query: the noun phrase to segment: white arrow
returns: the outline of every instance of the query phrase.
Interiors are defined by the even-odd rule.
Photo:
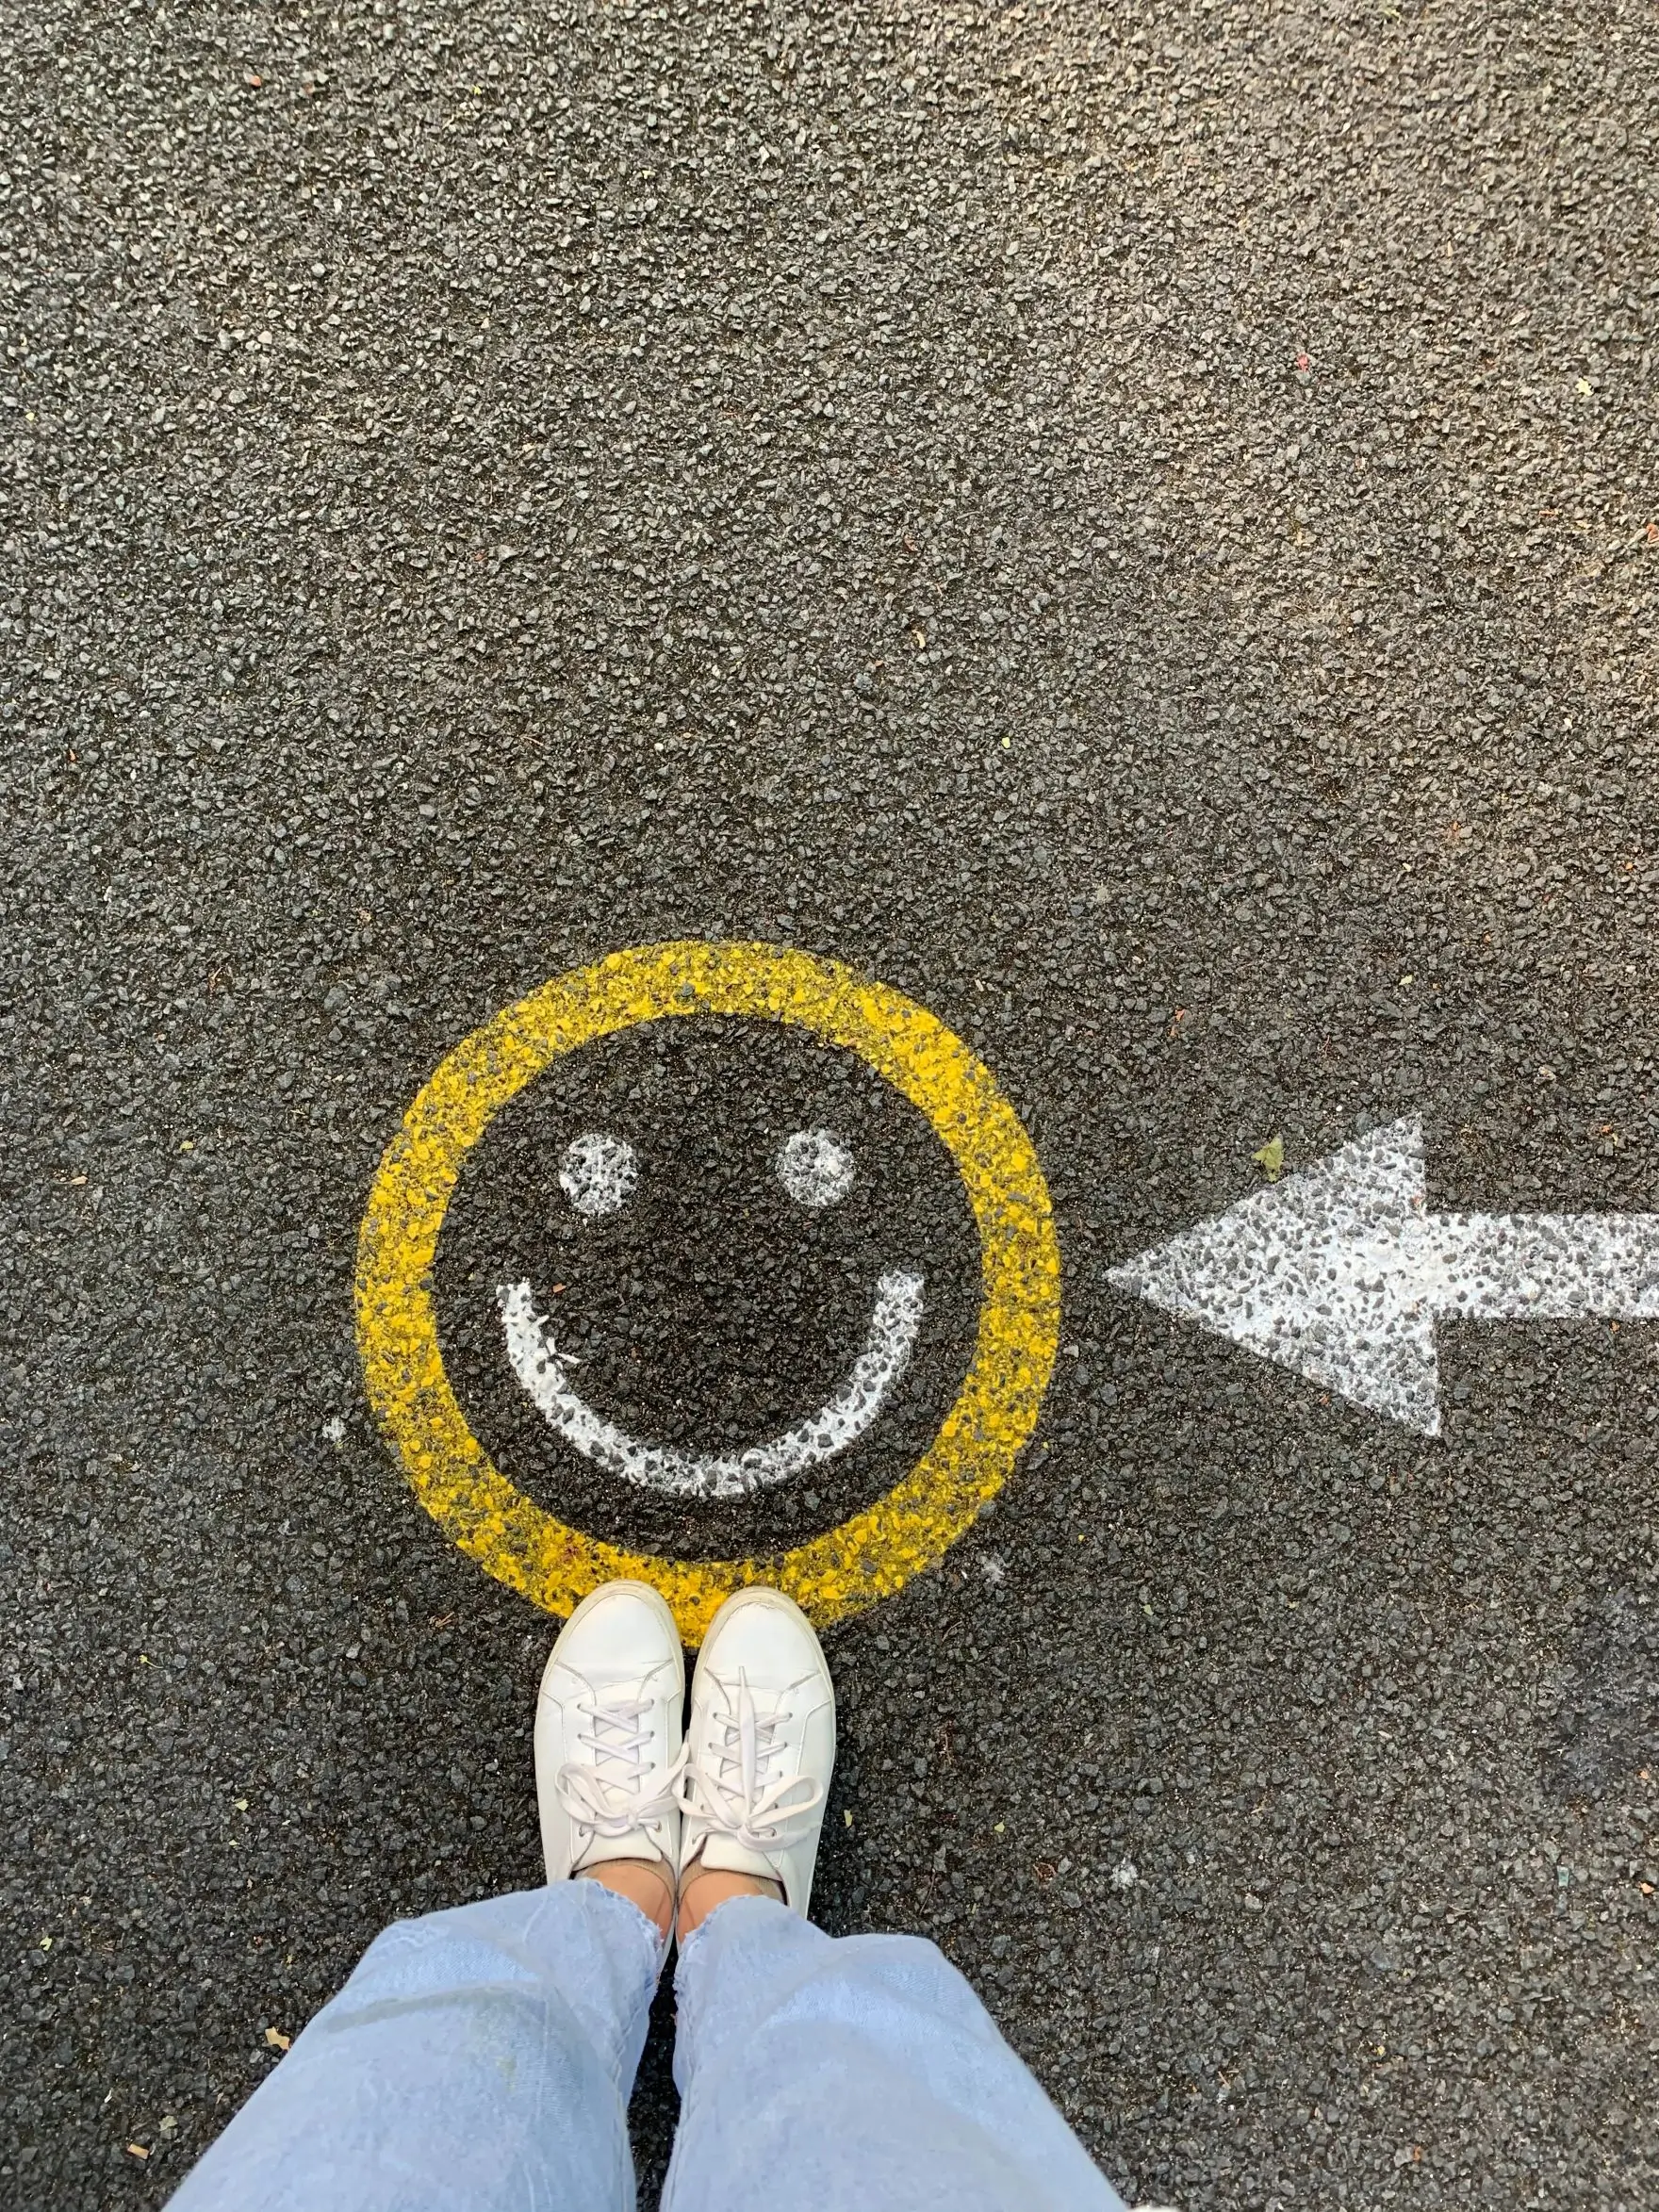
[[[1659,1320],[1659,1215],[1496,1215],[1427,1213],[1421,1123],[1409,1119],[1377,1129],[1314,1165],[1109,1271],[1109,1280],[1382,1414],[1433,1436],[1440,1430],[1436,1324],[1440,1315],[1475,1319],[1622,1318]]]

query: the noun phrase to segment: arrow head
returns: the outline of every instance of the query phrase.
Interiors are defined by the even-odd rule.
[[[1374,1130],[1322,1160],[1109,1271],[1108,1280],[1342,1395],[1431,1436],[1440,1429],[1434,1308],[1420,1271],[1425,1189],[1421,1122],[1407,1119]]]

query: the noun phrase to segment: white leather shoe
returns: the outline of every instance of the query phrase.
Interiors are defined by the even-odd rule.
[[[679,1866],[682,1889],[696,1867],[746,1874],[780,1884],[785,1905],[804,1917],[810,1897],[825,1803],[836,1754],[834,1692],[818,1639],[806,1617],[789,1598],[771,1588],[754,1587],[738,1592],[722,1606],[707,1632],[695,1669],[681,1796],[684,1811]]]
[[[542,1677],[534,1727],[534,1757],[543,1848],[550,1883],[611,1860],[661,1861],[672,1890],[682,1827],[677,1790],[682,1769],[684,1668],[680,1634],[669,1609],[657,1592],[637,1581],[618,1580],[604,1585],[580,1603],[557,1639]]]

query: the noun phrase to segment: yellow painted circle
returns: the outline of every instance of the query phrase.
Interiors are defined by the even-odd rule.
[[[604,1581],[627,1575],[651,1582],[671,1605],[688,1647],[698,1645],[717,1606],[738,1586],[764,1581],[786,1590],[821,1627],[866,1608],[938,1560],[1006,1480],[1035,1422],[1057,1352],[1060,1270],[1047,1188],[1029,1138],[989,1071],[963,1042],[916,1002],[832,962],[766,943],[688,942],[629,949],[551,980],[468,1036],[442,1062],[415,1100],[376,1174],[360,1231],[356,1292],[357,1336],[370,1401],[420,1501],[463,1550],[548,1612],[563,1615]],[[633,1553],[567,1527],[526,1497],[499,1470],[473,1434],[446,1377],[433,1306],[431,1274],[443,1221],[466,1155],[500,1109],[560,1055],[637,1024],[692,1014],[778,1020],[858,1054],[924,1113],[958,1164],[980,1235],[982,1296],[976,1347],[962,1388],[925,1454],[889,1493],[829,1532],[781,1554],[729,1561],[681,1560]]]

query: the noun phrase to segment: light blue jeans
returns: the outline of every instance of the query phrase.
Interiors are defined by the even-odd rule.
[[[172,2212],[632,2212],[636,2199],[625,2114],[663,1957],[655,1928],[632,1904],[589,1880],[575,1880],[451,1909],[388,1928],[182,2184]],[[669,2212],[1119,2212],[1123,2206],[962,1978],[927,1941],[889,1935],[832,1939],[768,1899],[738,1898],[717,1908],[682,1949],[675,2072],[683,2105],[663,2205]]]

